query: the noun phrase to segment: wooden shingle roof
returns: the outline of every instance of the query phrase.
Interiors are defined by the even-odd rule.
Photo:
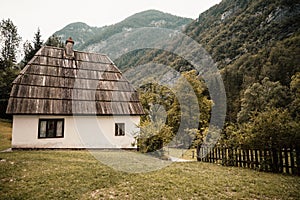
[[[74,51],[74,55],[72,58],[65,56],[65,49],[45,46],[43,46],[21,72],[14,81],[7,109],[7,114],[50,115],[140,115],[144,114],[143,109],[139,101],[138,95],[136,91],[122,75],[122,74],[109,58],[105,55]]]

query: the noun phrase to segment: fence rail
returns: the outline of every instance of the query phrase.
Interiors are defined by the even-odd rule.
[[[296,175],[300,175],[300,147],[299,146],[295,147],[287,147],[268,149],[269,148],[260,149],[238,148],[231,148],[209,147],[197,147],[197,160],[199,161],[220,164],[228,166],[232,166],[248,168],[264,171],[272,172],[277,173],[283,173]]]

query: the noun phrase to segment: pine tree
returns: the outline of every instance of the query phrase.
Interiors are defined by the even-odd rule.
[[[43,41],[41,39],[42,35],[41,37],[40,29],[38,28],[37,32],[36,32],[34,37],[33,44],[32,44],[28,41],[25,42],[23,46],[24,52],[24,57],[22,63],[23,61],[23,66],[27,66],[25,65],[31,60],[38,50],[42,47],[43,43]]]
[[[35,53],[31,43],[27,40],[23,45],[24,57],[22,61],[22,67],[23,67],[31,60]]]
[[[63,48],[65,46],[63,42],[62,43],[61,38],[55,35],[53,35],[49,37],[45,44],[47,46],[51,46]]]
[[[14,67],[16,64],[16,56],[19,45],[21,39],[17,32],[17,28],[10,19],[0,21],[0,118],[9,118],[9,116],[5,114],[6,109],[8,100],[12,85],[12,83],[16,76],[18,70]]]
[[[41,39],[41,35],[39,27],[37,31],[35,34],[33,43],[34,47],[35,52],[36,50],[35,54],[42,46],[43,42]]]

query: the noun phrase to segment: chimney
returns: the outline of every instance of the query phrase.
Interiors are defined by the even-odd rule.
[[[66,41],[65,50],[65,57],[71,59],[75,58],[74,57],[74,52],[73,50],[74,42],[70,36]]]

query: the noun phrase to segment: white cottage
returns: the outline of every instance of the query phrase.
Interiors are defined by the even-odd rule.
[[[133,144],[135,140],[134,136],[140,132],[138,126],[141,117],[144,113],[136,91],[122,75],[120,71],[109,58],[105,55],[75,51],[73,51],[74,43],[70,37],[66,42],[66,48],[60,48],[43,46],[25,67],[14,81],[7,110],[7,113],[13,115],[12,148],[84,148],[137,148]]]

